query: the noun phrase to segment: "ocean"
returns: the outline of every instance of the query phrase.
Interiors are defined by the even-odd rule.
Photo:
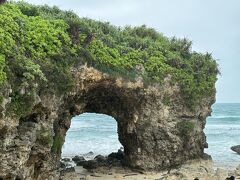
[[[117,127],[117,123],[115,119],[110,116],[105,115],[101,114],[89,113],[85,113],[72,118],[71,126],[67,133],[64,145],[62,151],[62,157],[71,157],[77,155],[83,155],[89,159],[99,154],[103,155],[107,155],[120,149],[122,146],[118,140]],[[230,148],[231,146],[240,144],[240,104],[213,104],[213,111],[211,116],[207,118],[207,124],[206,122],[205,132],[207,137],[208,147],[205,151],[208,154],[212,156],[214,163],[215,167],[235,168],[240,162],[240,156],[233,152]]]
[[[92,154],[88,152],[92,152],[96,155],[107,155],[111,153],[116,151],[122,147],[118,139],[117,128],[117,123],[115,119],[110,116],[102,114],[89,113],[85,113],[75,117],[72,119],[70,129],[68,130],[62,150],[62,157],[71,157],[75,155],[81,155]]]
[[[215,167],[233,168],[240,164],[240,156],[231,150],[231,146],[240,145],[240,104],[221,104],[219,103],[212,106],[213,111],[211,116],[207,118],[206,126],[204,131],[207,137],[208,147],[205,151],[207,154],[211,155],[214,162]]]

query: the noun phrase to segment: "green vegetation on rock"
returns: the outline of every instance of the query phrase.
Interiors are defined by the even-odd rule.
[[[62,147],[62,146],[64,143],[63,137],[58,133],[56,133],[54,137],[52,148],[52,152],[58,154],[60,154]]]
[[[15,93],[14,93],[11,99],[11,102],[8,108],[8,113],[11,114],[13,113],[19,117],[24,116],[29,114],[27,113],[30,113],[34,104],[33,105],[34,98],[32,93],[27,93],[29,94],[22,95],[17,92]]]
[[[193,107],[197,104],[204,98],[215,93],[215,83],[217,79],[218,70],[216,62],[209,53],[204,54],[191,51],[191,42],[186,39],[168,38],[159,33],[155,30],[144,25],[139,27],[128,27],[122,28],[113,26],[108,23],[96,21],[84,18],[80,18],[71,11],[63,11],[55,7],[41,6],[37,6],[22,2],[10,2],[0,6],[0,86],[4,87],[5,84],[11,84],[14,94],[18,94],[22,88],[26,89],[26,96],[33,91],[47,90],[61,93],[73,87],[74,83],[70,73],[70,67],[77,66],[86,63],[104,72],[117,76],[121,76],[131,79],[141,75],[147,83],[162,83],[165,77],[170,75],[173,83],[177,83],[181,89],[182,95],[189,107]],[[20,108],[22,102],[18,102],[14,106],[16,110]]]
[[[194,129],[194,123],[189,121],[180,121],[182,122],[178,122],[176,126],[179,131],[179,132],[181,135],[181,137],[189,137],[189,136]]]
[[[170,106],[171,102],[171,100],[170,96],[166,95],[165,94],[162,101],[164,105],[169,106]]]
[[[50,130],[46,129],[48,128],[42,127],[41,128],[38,133],[37,136],[37,141],[43,145],[52,145],[53,143],[53,138],[51,133]]]

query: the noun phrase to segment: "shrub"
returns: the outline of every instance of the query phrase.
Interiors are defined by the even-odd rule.
[[[126,78],[133,79],[140,75],[148,84],[155,83],[162,83],[165,77],[170,74],[173,82],[179,85],[183,97],[188,107],[194,109],[202,99],[215,94],[215,83],[217,79],[218,71],[217,63],[210,54],[202,54],[191,51],[191,41],[186,39],[168,38],[155,30],[144,25],[139,27],[128,27],[122,28],[113,26],[106,22],[101,22],[79,17],[71,11],[63,11],[56,7],[40,6],[33,5],[20,1],[22,2],[10,2],[0,6],[0,84],[9,83],[18,91],[18,87],[27,85],[30,91],[37,91],[33,88],[36,83],[40,85],[39,89],[46,89],[61,93],[72,88],[74,84],[70,72],[72,66],[86,62],[91,66],[115,76],[122,76]],[[95,36],[88,41],[88,46],[84,46],[85,39],[91,35]],[[139,72],[136,67],[140,65],[144,68],[144,72]]]
[[[8,110],[8,114],[11,114],[13,116],[22,117],[26,115],[28,115],[28,113],[30,113],[33,107],[32,101],[33,102],[34,102],[34,98],[32,94],[23,95],[18,92],[15,92],[12,97],[11,99],[11,103],[9,104],[7,108]]]

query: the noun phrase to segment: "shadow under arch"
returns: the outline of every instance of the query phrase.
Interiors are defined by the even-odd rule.
[[[137,112],[135,108],[139,106],[138,100],[139,100],[135,93],[135,96],[132,91],[128,91],[126,88],[124,89],[117,86],[114,86],[109,83],[101,83],[93,86],[83,93],[81,94],[77,94],[67,99],[65,104],[60,110],[60,115],[58,119],[54,124],[54,131],[55,133],[53,146],[52,150],[55,152],[57,160],[60,160],[61,154],[61,149],[64,142],[67,130],[70,128],[71,120],[76,115],[84,113],[94,113],[105,114],[113,117],[117,121],[118,137],[119,141],[124,148],[124,165],[130,165],[129,161],[137,151],[138,147],[139,147],[134,119],[134,113]]]

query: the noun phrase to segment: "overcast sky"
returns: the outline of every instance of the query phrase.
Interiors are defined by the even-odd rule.
[[[168,36],[186,37],[193,41],[193,50],[204,52],[211,52],[218,61],[222,73],[217,83],[217,102],[240,102],[240,16],[240,0],[67,0],[26,0],[29,2],[36,4],[41,4],[56,5],[63,9],[70,9],[76,12],[78,15],[104,21],[108,21],[115,25],[123,26],[128,25],[140,25],[145,24],[156,29],[164,34]]]

